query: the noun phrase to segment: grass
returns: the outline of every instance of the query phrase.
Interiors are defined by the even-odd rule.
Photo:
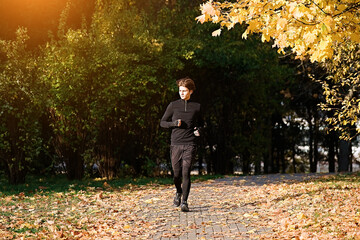
[[[122,188],[130,186],[142,186],[150,184],[165,185],[173,184],[173,180],[170,176],[154,178],[149,177],[127,178],[108,180],[102,178],[77,180],[68,180],[65,175],[42,176],[32,175],[27,176],[25,184],[13,185],[9,184],[4,174],[0,174],[0,196],[6,196],[22,194],[29,196],[36,194],[48,194],[53,192],[84,191],[90,188],[101,189],[105,188],[109,189],[109,185],[113,189]],[[193,182],[209,180],[224,177],[221,175],[202,175],[200,176],[196,175],[191,177]]]

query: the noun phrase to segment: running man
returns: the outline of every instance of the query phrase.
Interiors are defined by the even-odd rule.
[[[181,205],[181,211],[186,212],[190,211],[187,202],[190,190],[191,183],[190,178],[191,165],[195,158],[198,140],[197,139],[200,135],[200,128],[202,127],[203,123],[201,112],[200,104],[190,100],[191,95],[196,88],[193,80],[187,77],[177,80],[177,84],[179,88],[180,99],[174,101],[169,104],[160,122],[160,126],[164,128],[168,128],[172,129],[170,151],[172,167],[174,172],[174,183],[176,188],[176,192],[173,203],[177,207]]]

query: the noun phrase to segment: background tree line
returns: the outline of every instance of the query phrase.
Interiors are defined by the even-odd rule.
[[[202,172],[228,174],[238,170],[246,174],[317,171],[318,162],[328,162],[330,171],[336,171],[336,159],[342,158],[339,170],[349,171],[351,151],[350,142],[340,142],[336,132],[327,133],[328,124],[325,120],[328,114],[319,110],[318,104],[324,101],[321,85],[309,78],[309,73],[322,79],[328,76],[321,67],[309,62],[293,60],[293,56],[280,57],[270,44],[262,44],[258,36],[252,36],[246,41],[242,40],[243,25],[230,32],[224,32],[220,38],[215,38],[208,34],[218,28],[212,24],[198,25],[194,19],[199,13],[199,4],[203,1],[162,0],[34,1],[12,1],[2,0],[0,19],[2,26],[0,34],[0,150],[0,165],[12,184],[24,183],[27,173],[54,174],[64,171],[70,179],[82,179],[85,175],[93,177],[95,165],[101,177],[111,178],[132,175],[158,176],[163,173],[167,174],[169,167],[169,132],[159,128],[159,121],[168,103],[178,97],[175,80],[187,75],[195,80],[198,89],[192,97],[201,102],[204,110],[205,130],[197,164]],[[39,17],[42,10],[46,13]]]

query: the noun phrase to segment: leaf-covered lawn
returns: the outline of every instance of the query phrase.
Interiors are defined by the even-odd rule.
[[[89,188],[85,191],[75,191],[61,192],[43,195],[39,193],[32,196],[25,196],[21,193],[14,196],[8,196],[1,199],[0,204],[0,236],[4,237],[17,239],[23,237],[63,239],[74,239],[103,238],[110,237],[118,239],[139,236],[146,237],[151,227],[141,220],[137,213],[141,207],[138,202],[142,197],[155,191],[159,191],[163,186],[148,186],[142,187],[136,187],[134,190],[131,186],[124,189],[113,189],[109,186],[102,189]]]
[[[247,192],[239,204],[246,205],[252,205],[252,209],[253,213],[258,213],[256,224],[273,228],[273,233],[262,236],[262,238],[287,239],[360,239],[360,180],[359,175],[342,175],[325,177],[315,180],[290,184],[286,183],[278,184],[270,184],[259,187],[246,188]]]
[[[194,222],[184,227],[180,223],[172,224],[170,218],[176,216],[181,218],[182,214],[198,214],[194,213],[180,213],[178,209],[171,206],[173,194],[173,187],[169,185],[150,184],[142,186],[127,185],[123,187],[114,187],[104,181],[102,187],[88,187],[83,190],[74,190],[71,185],[67,191],[58,192],[39,189],[35,194],[30,194],[21,192],[13,195],[2,194],[0,201],[0,237],[10,239],[18,239],[22,237],[32,239],[111,239],[151,239],[160,231],[164,231],[164,237],[181,236],[185,231],[189,232],[195,229],[200,229],[206,222],[198,223]],[[231,220],[239,222],[247,222],[249,229],[255,229],[245,233],[251,238],[272,239],[360,239],[360,177],[354,174],[323,177],[317,180],[312,180],[301,182],[268,183],[263,185],[252,184],[246,184],[245,180],[235,180],[228,184],[223,184],[213,180],[200,183],[193,188],[189,201],[194,205],[202,206],[208,205],[210,209],[207,214],[211,214],[211,209],[225,212],[230,209],[239,208],[247,209],[245,213],[238,211],[224,216],[231,216]],[[260,233],[255,230],[261,228],[271,228],[271,231]],[[198,239],[211,239],[210,236],[202,236]]]

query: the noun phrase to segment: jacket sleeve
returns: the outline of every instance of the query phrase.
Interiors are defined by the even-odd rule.
[[[167,108],[160,122],[160,126],[164,128],[171,128],[176,126],[176,123],[177,121],[172,122],[171,120],[173,113],[172,103],[170,103]]]

